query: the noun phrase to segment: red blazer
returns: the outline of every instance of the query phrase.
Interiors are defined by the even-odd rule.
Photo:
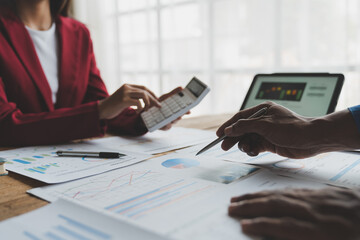
[[[91,39],[88,29],[82,24],[72,19],[59,16],[56,19],[56,23],[59,47],[59,86],[56,105],[52,103],[50,87],[43,71],[31,38],[20,19],[9,10],[4,9],[0,10],[0,145],[7,146],[37,145],[58,143],[76,139],[95,137],[103,135],[107,126],[118,134],[143,135],[146,131],[138,114],[132,109],[125,110],[117,117],[110,121],[99,121],[98,100],[106,98],[108,94],[96,64]]]

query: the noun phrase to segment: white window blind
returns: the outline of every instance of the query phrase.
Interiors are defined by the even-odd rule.
[[[180,0],[75,0],[75,17],[88,24],[92,33],[98,64],[108,87],[111,93],[124,83],[132,83],[145,85],[159,94],[164,93],[179,85],[183,86],[195,75],[209,85],[212,90],[208,97],[193,111],[193,115],[214,113],[233,112],[239,109],[254,75],[260,73],[305,71],[309,72],[340,72],[345,74],[345,85],[341,94],[338,109],[360,104],[360,29],[360,1],[352,0]]]

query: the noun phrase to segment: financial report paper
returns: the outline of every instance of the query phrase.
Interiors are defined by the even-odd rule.
[[[70,240],[103,240],[120,239],[135,240],[142,239],[157,240],[168,239],[164,237],[123,220],[113,217],[109,214],[105,214],[81,205],[72,201],[60,199],[52,204],[46,206],[26,214],[4,221],[0,223],[1,239],[32,240],[50,239],[55,240],[65,239]]]
[[[360,187],[360,153],[342,152],[329,152],[309,158],[296,160],[289,160],[267,165],[266,167],[279,174],[305,179],[326,183],[333,185],[348,187],[352,188],[356,187],[356,188]]]
[[[0,151],[0,157],[7,159],[5,165],[7,170],[50,184],[59,183],[90,176],[137,163],[151,157],[150,155],[125,151],[118,149],[116,151],[126,154],[126,156],[115,159],[98,158],[76,157],[58,157],[55,152],[59,150],[76,151],[90,151],[94,152],[107,151],[113,151],[115,150],[107,148],[90,143],[82,143],[63,145],[44,146],[19,148],[17,149],[6,151]]]
[[[303,180],[298,180],[275,175],[266,170],[257,171],[241,178],[228,182],[219,181],[223,175],[228,180],[226,164],[215,165],[220,169],[217,173],[220,178],[208,178],[205,168],[199,168],[203,163],[199,160],[200,164],[186,161],[180,161],[172,156],[165,156],[144,162],[130,168],[118,169],[101,175],[62,184],[33,189],[28,192],[49,201],[55,201],[59,196],[75,200],[106,212],[110,212],[118,216],[124,217],[131,222],[136,222],[141,226],[162,235],[177,239],[219,239],[219,236],[225,236],[229,239],[249,239],[247,235],[242,234],[239,222],[227,215],[227,208],[232,196],[263,190],[288,188],[293,187],[320,188],[324,185]],[[243,175],[250,167],[246,166],[243,171]],[[191,168],[198,169],[189,171]]]

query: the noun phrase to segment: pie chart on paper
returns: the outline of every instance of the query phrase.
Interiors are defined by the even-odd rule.
[[[302,162],[292,161],[282,161],[284,162],[279,162],[272,165],[276,168],[288,170],[297,170],[301,169],[305,167],[303,163]]]
[[[163,162],[162,161],[162,166],[166,167],[167,168],[182,169],[194,167],[200,165],[200,162],[196,160],[192,159],[180,158],[176,158],[172,159],[169,159]]]

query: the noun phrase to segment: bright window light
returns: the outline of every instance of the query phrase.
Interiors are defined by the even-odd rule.
[[[194,75],[209,85],[212,90],[202,103],[192,111],[193,115],[234,112],[239,109],[254,75],[258,73],[285,72],[339,72],[345,74],[345,84],[338,105],[338,109],[360,104],[360,46],[360,1],[352,0],[186,0],[75,0],[75,17],[88,25],[92,34],[98,64],[110,92],[114,91],[124,83],[143,84],[158,94],[164,93],[178,86],[184,86]]]

